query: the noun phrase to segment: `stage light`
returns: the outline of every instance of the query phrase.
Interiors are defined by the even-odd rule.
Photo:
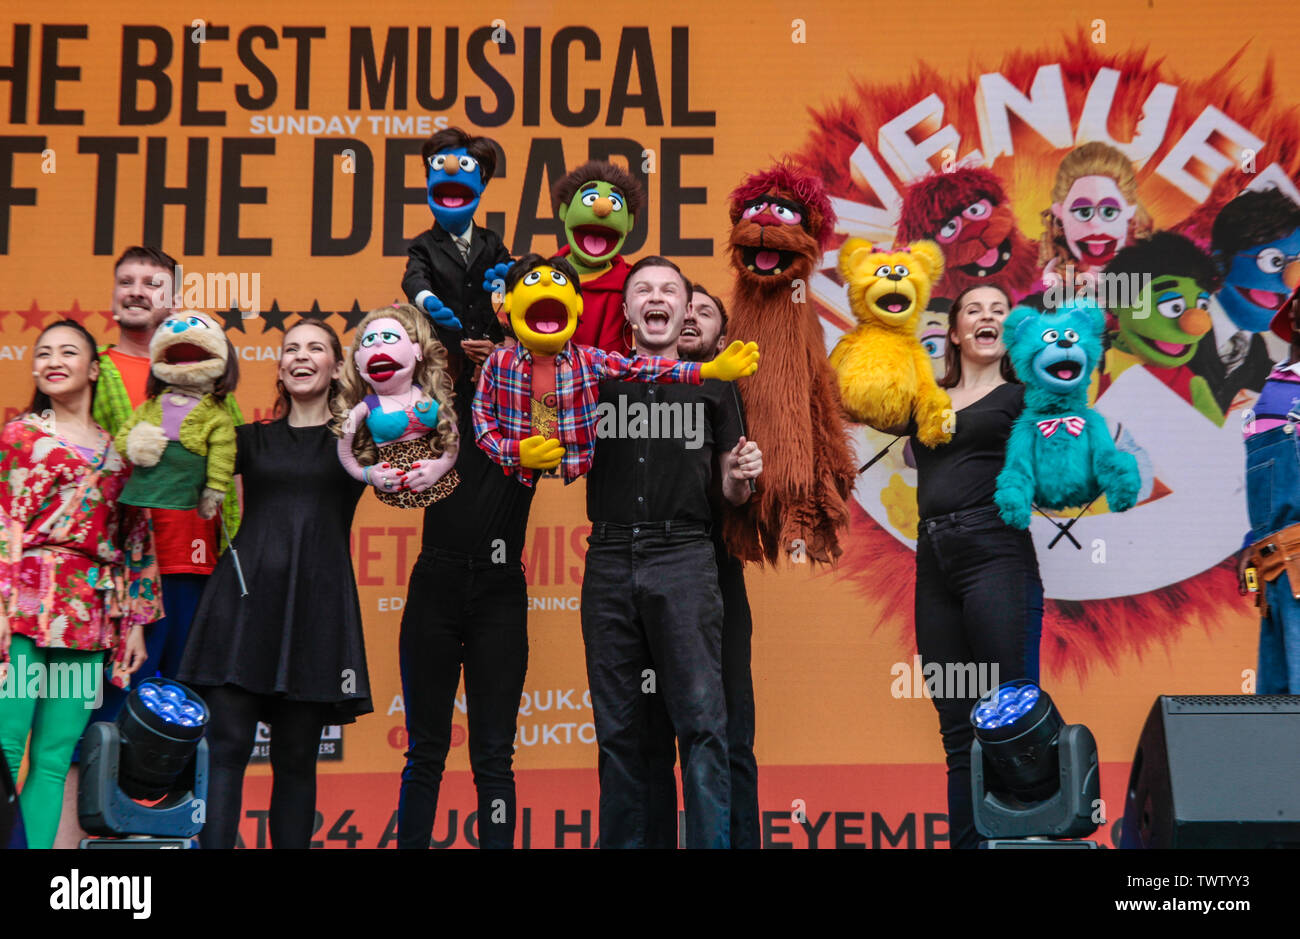
[[[1022,679],[1005,683],[982,697],[970,711],[976,740],[972,743],[972,790],[976,828],[989,840],[985,847],[1028,847],[1030,843],[1005,839],[1079,838],[1096,830],[1100,789],[1096,745],[1089,729],[1081,725],[1067,725],[1048,694],[1030,680]],[[1054,846],[1058,843],[1036,841],[1031,846]],[[1060,842],[1061,846],[1086,846],[1077,842]]]
[[[207,745],[203,738],[209,718],[208,708],[200,697],[180,683],[164,678],[149,678],[132,690],[114,723],[100,722],[88,728],[84,742],[78,807],[82,825],[88,833],[111,836],[134,835],[170,836],[169,846],[198,833],[204,821],[208,762]],[[106,839],[82,842],[83,847],[127,846],[123,842]]]

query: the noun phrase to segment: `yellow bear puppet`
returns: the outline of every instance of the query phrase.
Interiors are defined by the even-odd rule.
[[[928,305],[932,286],[942,277],[944,262],[941,250],[934,242],[920,241],[900,250],[879,250],[863,239],[851,238],[840,248],[839,269],[847,283],[850,306],[860,324],[841,338],[830,355],[830,364],[836,370],[843,407],[851,419],[883,431],[896,431],[915,417],[917,439],[931,448],[950,441],[953,427],[951,401],[934,379],[929,356],[914,334],[918,318]]]

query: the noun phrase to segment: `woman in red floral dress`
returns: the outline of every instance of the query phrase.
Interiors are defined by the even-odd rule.
[[[122,687],[146,657],[142,626],[162,617],[150,525],[145,514],[116,503],[128,473],[108,434],[91,419],[91,407],[98,370],[95,340],[78,322],[64,320],[43,330],[32,351],[36,392],[29,410],[0,429],[0,664],[0,746],[15,780],[30,736],[30,768],[19,798],[29,847],[51,847],[58,828],[64,783],[73,750],[101,696],[106,657],[111,663],[112,682]]]

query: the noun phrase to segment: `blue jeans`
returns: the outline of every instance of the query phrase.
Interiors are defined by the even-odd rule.
[[[1293,413],[1289,424],[1253,436],[1246,441],[1246,488],[1252,540],[1257,541],[1300,521],[1300,441],[1299,414]],[[1265,587],[1267,610],[1261,621],[1257,689],[1260,694],[1300,694],[1300,602],[1295,597],[1286,572]]]

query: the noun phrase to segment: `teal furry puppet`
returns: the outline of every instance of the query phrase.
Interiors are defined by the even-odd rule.
[[[1055,509],[1087,505],[1104,492],[1111,511],[1123,511],[1133,507],[1141,484],[1135,456],[1118,450],[1102,416],[1087,405],[1090,379],[1101,358],[1105,315],[1093,302],[1071,302],[1049,313],[1022,306],[1011,311],[1004,324],[1004,341],[1018,377],[1025,385],[1024,410],[1013,426],[1007,446],[1005,466],[998,477],[995,500],[1004,521],[1011,527],[1027,529],[1034,506]]]

